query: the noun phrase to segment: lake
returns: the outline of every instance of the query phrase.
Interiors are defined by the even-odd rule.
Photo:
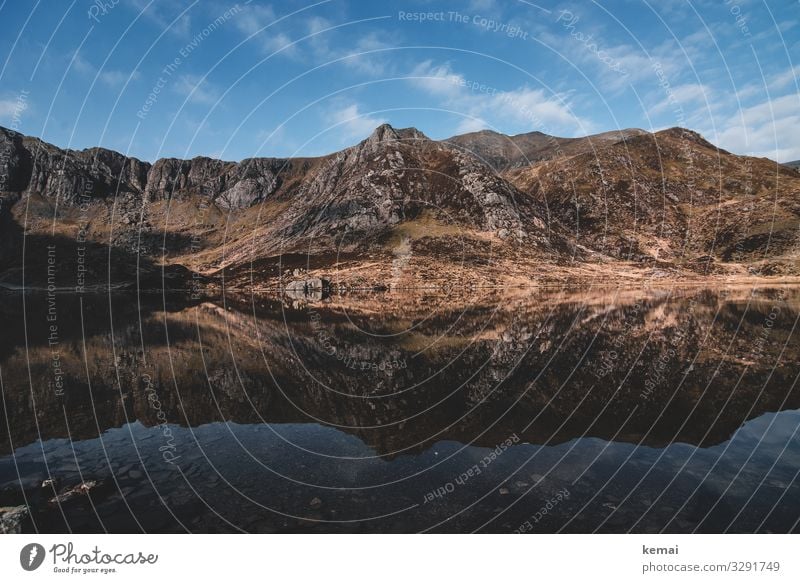
[[[793,532],[800,522],[800,394],[799,287],[766,288],[568,289],[358,294],[326,297],[233,296],[193,300],[179,294],[2,293],[0,346],[0,506],[30,508],[20,528],[30,532]]]

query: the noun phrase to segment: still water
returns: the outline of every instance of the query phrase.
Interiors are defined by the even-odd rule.
[[[800,520],[800,393],[799,288],[741,289],[557,290],[467,295],[381,293],[323,298],[227,297],[187,302],[185,297],[154,295],[3,294],[0,306],[0,507],[27,507],[20,529],[31,532],[795,532]]]

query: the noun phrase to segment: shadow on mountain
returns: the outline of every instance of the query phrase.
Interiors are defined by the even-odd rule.
[[[81,242],[77,238],[56,234],[41,234],[46,229],[40,229],[33,233],[25,233],[21,225],[7,212],[0,212],[0,284],[9,287],[72,290],[81,290],[112,288],[139,288],[143,290],[185,289],[193,277],[191,271],[180,265],[161,266],[156,264],[153,258],[139,253],[138,249],[148,249],[156,238],[151,233],[141,243],[132,240],[128,246],[111,246],[92,241]],[[174,235],[167,241],[168,245],[178,244]],[[162,236],[156,245],[163,249],[164,243]],[[181,244],[188,245],[189,241],[187,237]]]

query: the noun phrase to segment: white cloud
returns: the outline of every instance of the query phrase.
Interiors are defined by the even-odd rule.
[[[98,76],[99,80],[110,87],[119,87],[125,84],[129,80],[136,80],[141,76],[136,71],[131,74],[115,70],[104,70]]]
[[[444,97],[452,99],[456,99],[463,94],[462,90],[467,80],[460,74],[453,72],[447,64],[435,65],[429,59],[417,65],[410,74],[409,79],[414,85],[430,94]]]
[[[768,85],[770,90],[778,90],[790,87],[796,87],[800,82],[800,66],[795,66],[789,68],[786,70],[773,76],[769,80]]]
[[[795,94],[791,94],[745,108],[732,115],[716,127],[726,128],[717,134],[716,139],[719,146],[735,153],[771,158],[783,162],[800,159],[800,140],[797,130],[800,125],[800,97]],[[714,135],[706,130],[705,135]]]
[[[357,72],[373,77],[385,74],[389,64],[387,57],[379,52],[375,54],[370,52],[400,45],[400,41],[396,33],[388,31],[374,31],[360,37],[353,43],[348,36],[335,29],[335,25],[323,17],[313,17],[307,22],[308,34],[312,36],[308,39],[309,49],[309,57],[319,64],[334,61]],[[343,39],[348,39],[341,45]]]
[[[280,32],[272,34],[265,34],[261,41],[261,43],[265,51],[270,54],[275,53],[279,53],[292,58],[298,54],[297,46],[292,44],[294,42],[287,34]]]
[[[465,118],[460,121],[455,130],[456,135],[475,132],[486,129],[490,129],[492,125],[482,118]]]
[[[370,135],[375,128],[388,121],[382,118],[374,116],[370,114],[362,113],[358,104],[351,104],[346,106],[330,111],[326,117],[326,123],[332,126],[336,126],[330,128],[332,132],[341,136],[341,142],[345,142],[350,143],[354,140],[358,140],[363,139]]]
[[[80,53],[75,53],[72,63],[73,70],[88,77],[97,77],[98,80],[108,86],[113,88],[122,86],[129,80],[137,80],[140,76],[139,72],[128,73],[123,71],[106,68],[100,71],[89,61],[83,57]]]
[[[285,31],[285,27],[279,25],[273,25],[277,19],[274,10],[269,6],[251,4],[243,8],[241,13],[236,18],[236,27],[248,37],[253,36],[253,41],[257,42],[264,53],[268,55],[275,53],[291,58],[295,58],[299,56],[297,45],[292,45],[293,40]]]
[[[550,98],[543,89],[520,88],[516,90],[503,93],[489,102],[488,106],[493,108],[496,116],[506,115],[525,125],[526,122],[535,126],[543,125],[547,126],[568,127],[581,125],[575,115],[564,102],[564,96],[555,95]]]
[[[16,100],[0,100],[0,118],[4,119],[8,117],[12,116],[16,108]]]
[[[470,12],[479,11],[490,11],[497,10],[498,6],[497,5],[496,0],[470,0],[469,7]]]
[[[175,81],[174,90],[184,96],[191,102],[203,104],[215,104],[220,98],[221,92],[206,79],[190,74],[183,74]]]
[[[178,36],[183,37],[187,36],[191,29],[191,19],[188,11],[180,17],[178,15],[182,13],[186,8],[188,4],[180,0],[159,0],[155,2],[148,0],[131,0],[130,5],[134,10],[150,20],[159,28],[163,30],[168,28],[170,32]]]
[[[27,96],[24,98],[20,97],[16,98],[0,99],[0,120],[3,120],[4,122],[13,121],[20,118],[23,113],[28,109],[29,105],[28,106]]]
[[[93,75],[96,73],[96,69],[90,62],[83,58],[81,54],[76,51],[71,65],[73,70],[77,72],[89,75]]]
[[[300,24],[300,31],[289,32],[284,22],[276,27],[268,27],[278,19],[271,7],[251,5],[245,8],[246,13],[237,19],[237,26],[242,33],[249,36],[254,34],[265,54],[278,53],[282,56],[305,62],[318,64],[337,61],[342,65],[357,72],[372,76],[385,74],[389,61],[379,54],[361,54],[399,45],[397,34],[390,31],[374,31],[358,37],[354,42],[350,36],[342,34],[336,29],[336,25],[324,17],[314,16],[307,19]],[[291,44],[302,38],[297,44]]]
[[[440,105],[464,116],[457,129],[458,132],[468,131],[506,124],[523,131],[540,131],[551,134],[584,133],[591,129],[590,123],[576,115],[571,109],[568,94],[552,94],[543,89],[521,87],[511,91],[503,91],[498,88],[467,79],[462,75],[453,71],[448,64],[435,65],[430,61],[424,61],[412,70],[409,80],[414,86],[440,101]]]
[[[755,97],[764,95],[764,87],[755,83],[750,83],[738,87],[735,94],[736,102],[739,103],[748,101]]]
[[[669,88],[669,93],[665,97],[663,91],[659,97],[663,97],[657,104],[650,108],[648,113],[652,116],[656,115],[679,108],[687,109],[690,105],[699,103],[704,105],[708,101],[712,101],[712,93],[711,88],[706,85],[697,83],[690,83]]]
[[[248,5],[241,15],[243,17],[235,19],[237,28],[248,35],[255,34],[275,20],[275,16],[274,12],[270,6],[252,5]]]
[[[372,32],[360,38],[352,50],[338,50],[338,57],[346,56],[342,64],[361,73],[371,76],[384,75],[389,67],[389,59],[387,55],[381,52],[374,53],[371,51],[380,51],[387,48],[400,45],[399,39],[393,34],[385,32]]]
[[[681,76],[687,69],[688,62],[695,62],[708,52],[709,35],[704,31],[690,34],[680,39],[670,39],[660,43],[644,43],[644,47],[629,43],[620,43],[616,35],[597,24],[597,20],[576,12],[577,19],[562,17],[562,11],[553,11],[557,24],[549,29],[539,32],[536,37],[560,55],[561,65],[575,83],[586,85],[586,91],[595,91],[588,83],[596,85],[599,99],[610,99],[634,86],[644,82],[657,81],[656,67],[673,84],[678,84]]]

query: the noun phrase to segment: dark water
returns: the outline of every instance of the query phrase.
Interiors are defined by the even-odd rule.
[[[379,294],[312,301],[251,297],[189,302],[179,296],[6,294],[2,296],[0,350],[0,506],[29,506],[24,531],[72,532],[443,532],[795,532],[800,518],[800,395],[799,288],[760,289],[520,292],[515,294],[466,296]],[[82,483],[94,483],[88,492],[68,493]]]

